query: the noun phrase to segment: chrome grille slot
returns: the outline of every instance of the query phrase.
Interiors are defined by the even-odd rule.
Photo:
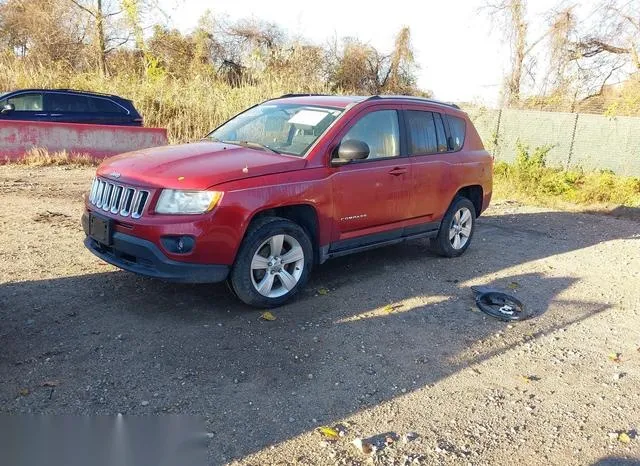
[[[103,207],[102,206],[102,201],[104,189],[106,184],[104,181],[100,180],[96,195],[96,197],[94,201],[94,205],[99,208]]]
[[[98,178],[94,178],[89,195],[89,202],[97,208],[110,213],[126,217],[129,216],[136,219],[142,216],[147,203],[150,197],[149,191],[136,189],[136,188],[125,186]]]
[[[118,212],[120,208],[120,204],[122,197],[122,193],[124,188],[121,186],[116,186],[113,192],[112,196],[110,212],[113,213],[118,213]]]
[[[141,216],[149,194],[147,191],[139,190],[137,193],[137,197],[134,203],[132,210],[132,218],[140,218]]]
[[[94,203],[98,187],[100,183],[100,181],[96,178],[94,178],[92,184],[89,199],[90,203]]]
[[[122,206],[120,211],[120,215],[124,216],[128,216],[130,214],[131,210],[132,203],[135,192],[134,188],[126,188],[124,193],[123,198]]]
[[[110,206],[111,196],[114,185],[108,182],[104,190],[102,204],[102,208],[105,212],[110,210]]]

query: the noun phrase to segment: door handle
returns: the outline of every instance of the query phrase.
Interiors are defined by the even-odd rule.
[[[406,174],[408,170],[406,168],[400,167],[396,167],[389,171],[388,173],[394,176],[398,176],[401,175]]]

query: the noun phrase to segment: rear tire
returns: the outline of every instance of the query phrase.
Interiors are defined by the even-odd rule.
[[[302,227],[286,219],[275,217],[267,217],[252,223],[241,245],[230,275],[231,286],[239,299],[248,305],[265,308],[280,306],[295,296],[305,285],[309,277],[313,264],[313,247],[308,234]]]
[[[463,254],[469,246],[475,230],[475,226],[476,214],[474,205],[468,198],[457,196],[452,203],[442,221],[437,237],[431,240],[431,245],[433,250],[438,254],[445,257],[457,257]]]

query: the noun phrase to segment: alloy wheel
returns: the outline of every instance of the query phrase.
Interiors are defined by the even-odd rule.
[[[296,286],[303,272],[305,259],[303,248],[295,238],[286,234],[279,234],[271,237],[263,242],[257,249],[251,261],[251,277],[252,283],[257,292],[268,298],[276,298],[286,295]]]
[[[457,211],[453,217],[449,232],[449,239],[453,248],[456,250],[462,249],[467,243],[471,235],[473,223],[473,216],[470,210],[466,207],[462,207]]]

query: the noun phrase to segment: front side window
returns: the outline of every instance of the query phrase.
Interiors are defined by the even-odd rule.
[[[38,93],[26,93],[24,94],[20,94],[14,97],[10,97],[4,101],[1,102],[2,105],[13,104],[15,108],[15,111],[43,111],[43,101],[42,94]]]
[[[269,150],[290,155],[303,156],[313,144],[326,130],[333,121],[342,113],[342,109],[329,108],[310,105],[271,103],[267,102],[246,111],[230,120],[208,135],[209,139],[255,148]]]
[[[370,153],[367,159],[383,158],[388,157],[395,157],[400,155],[400,144],[398,115],[396,110],[381,110],[372,112],[367,114],[358,121],[355,124],[341,140],[344,141],[352,139],[364,142],[369,146]]]
[[[451,135],[451,139],[450,144],[452,150],[457,151],[463,148],[465,137],[466,127],[465,120],[449,115],[446,117],[448,118]]]

